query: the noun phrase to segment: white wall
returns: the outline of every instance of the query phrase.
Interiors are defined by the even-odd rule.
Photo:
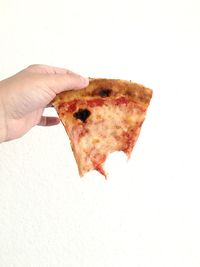
[[[122,154],[112,155],[107,162],[107,169],[110,173],[108,181],[93,171],[81,179],[79,178],[74,159],[62,125],[50,128],[36,127],[22,138],[0,145],[0,266],[5,267],[66,267],[123,267],[200,266],[200,183],[199,160],[199,121],[200,21],[199,17],[200,5],[198,0],[183,1],[175,0],[161,1],[157,0],[123,1],[106,0],[96,1],[37,0],[31,1],[6,0],[0,2],[0,80],[13,74],[30,64],[41,63],[69,68],[86,76],[95,77],[111,77],[135,80],[154,89],[154,96],[142,132],[131,159],[128,163]]]

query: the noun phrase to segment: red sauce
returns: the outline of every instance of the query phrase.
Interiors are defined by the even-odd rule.
[[[127,132],[123,132],[122,136],[123,138],[123,149],[122,149],[124,152],[129,154],[131,152],[136,140],[135,138],[136,130],[138,129],[132,129]]]
[[[102,165],[105,161],[106,159],[106,155],[97,154],[96,157],[96,159],[93,158],[92,161],[95,171],[96,170],[100,173],[106,178],[106,174],[105,170],[104,170]]]
[[[116,105],[119,105],[124,104],[124,105],[128,103],[130,101],[128,99],[122,96],[123,97],[116,98],[114,101]]]
[[[58,108],[59,110],[64,107],[66,103],[63,102],[59,104]]]
[[[106,178],[107,177],[105,172],[101,165],[99,165],[94,168]]]
[[[94,99],[88,100],[86,101],[87,105],[87,106],[92,107],[102,106],[104,104],[105,100],[100,98],[98,99]]]
[[[65,102],[64,102],[59,105],[59,109],[62,108],[69,112],[72,112],[73,113],[76,109],[77,104],[78,100],[71,100],[73,101]]]
[[[59,109],[64,109],[68,112],[71,112],[72,113],[76,111],[77,107],[78,106],[82,105],[84,106],[94,108],[92,107],[102,106],[104,104],[105,100],[103,99],[93,99],[87,100],[83,101],[85,100],[79,100],[76,99],[72,100],[68,102],[64,102],[59,105]]]
[[[128,105],[130,102],[131,106],[130,104],[130,110],[133,110],[131,109],[136,108],[142,112],[146,112],[146,108],[145,108],[132,100],[125,98],[127,97],[122,96],[121,97],[114,99],[114,104],[117,105]]]
[[[68,102],[64,102],[60,104],[58,108],[60,109],[64,109],[65,111],[70,112],[72,113],[76,111],[78,106],[82,106],[94,108],[94,107],[103,106],[106,102],[108,103],[112,103],[115,105],[128,105],[129,102],[135,103],[123,96],[117,98],[112,100],[108,99],[96,98],[98,99],[81,100],[75,99]],[[147,111],[146,110],[146,109],[136,104],[134,105],[143,112]]]

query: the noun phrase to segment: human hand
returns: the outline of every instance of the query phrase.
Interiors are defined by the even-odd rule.
[[[34,126],[38,125],[47,126],[59,124],[59,119],[56,117],[48,117],[42,116],[44,110],[57,94],[65,90],[80,89],[88,85],[88,80],[68,70],[42,65],[32,65],[13,76],[0,82],[0,142],[6,141],[18,138],[22,136]]]

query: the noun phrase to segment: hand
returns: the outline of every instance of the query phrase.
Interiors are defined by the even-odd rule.
[[[42,116],[44,110],[54,98],[56,94],[66,90],[76,89],[80,89],[88,85],[88,80],[70,71],[63,69],[42,65],[32,65],[13,76],[0,82],[0,142],[6,141],[18,138],[25,134],[29,130],[36,125],[48,126],[58,124],[60,120],[56,117],[46,117]]]

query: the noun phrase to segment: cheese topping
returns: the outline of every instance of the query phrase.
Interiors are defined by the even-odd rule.
[[[138,137],[140,127],[144,119],[144,114],[132,101],[127,104],[117,105],[106,104],[102,107],[98,106],[90,108],[90,115],[85,123],[79,122],[69,130],[69,134],[74,144],[73,144],[75,152],[80,156],[79,160],[81,165],[84,169],[83,172],[86,172],[91,169],[97,169],[98,171],[104,162],[108,154],[115,151],[123,151],[129,155],[136,141],[136,132]],[[105,175],[102,168],[100,172]]]

